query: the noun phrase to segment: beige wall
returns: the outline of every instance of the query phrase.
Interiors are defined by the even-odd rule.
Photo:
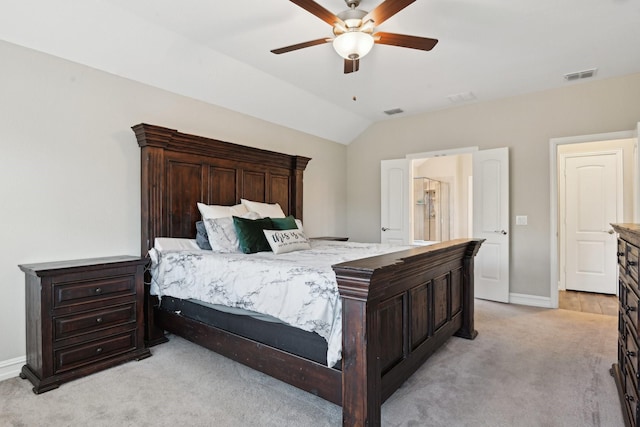
[[[140,229],[139,150],[131,126],[143,122],[228,141],[312,158],[305,173],[304,226],[309,235],[344,235],[346,231],[346,146],[338,144],[102,72],[0,41],[0,193],[1,207],[0,235],[2,239],[0,255],[0,380],[4,363],[25,356],[24,278],[17,266],[25,263],[138,253]]]
[[[509,147],[510,163],[510,257],[510,292],[549,298],[550,286],[550,169],[549,150],[551,138],[603,133],[635,129],[640,118],[640,73],[624,77],[600,81],[568,84],[565,88],[488,102],[482,102],[436,112],[392,119],[374,124],[349,145],[347,150],[348,214],[348,228],[350,237],[355,240],[379,242],[380,228],[380,160],[402,158],[407,154],[473,146],[483,149],[502,147]],[[514,226],[515,215],[528,215],[528,226]]]
[[[575,84],[563,89],[381,122],[371,127],[347,147],[220,108],[0,41],[0,150],[1,249],[0,254],[0,379],[4,363],[24,356],[24,278],[16,265],[23,263],[123,254],[136,254],[139,248],[139,151],[130,127],[143,121],[187,132],[266,149],[311,157],[305,176],[304,223],[309,235],[348,235],[353,240],[378,242],[380,222],[379,160],[403,157],[407,154],[470,146],[485,148],[510,146],[511,188],[511,215],[529,215],[529,226],[511,229],[511,292],[549,296],[549,138],[634,129],[640,116],[640,74],[601,82]]]

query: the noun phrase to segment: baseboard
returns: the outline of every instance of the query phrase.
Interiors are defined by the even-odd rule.
[[[3,361],[0,361],[0,382],[8,379],[13,378],[18,376],[20,372],[22,367],[26,362],[26,357],[22,356],[24,357],[20,357]]]
[[[548,308],[552,308],[551,301],[551,297],[544,297],[533,295],[514,293],[510,293],[509,298],[509,303],[516,304],[531,306]]]

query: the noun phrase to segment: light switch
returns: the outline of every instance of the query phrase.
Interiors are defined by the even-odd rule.
[[[519,215],[517,216],[516,217],[516,225],[527,225],[528,221],[528,217],[523,215]]]

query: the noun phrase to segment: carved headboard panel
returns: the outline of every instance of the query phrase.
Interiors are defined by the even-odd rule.
[[[195,224],[200,218],[196,203],[231,205],[239,203],[241,198],[270,203],[279,203],[286,214],[302,219],[303,195],[303,172],[310,158],[279,153],[182,133],[175,130],[147,124],[139,124],[133,127],[141,152],[141,253],[144,257],[152,246],[155,237],[195,237]]]

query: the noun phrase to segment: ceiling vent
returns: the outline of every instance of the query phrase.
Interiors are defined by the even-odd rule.
[[[563,78],[567,81],[573,81],[588,78],[594,77],[597,71],[596,67],[595,69],[591,69],[573,73],[565,74]]]
[[[400,108],[396,108],[392,109],[384,111],[384,113],[388,115],[392,115],[399,114],[404,112],[405,111]]]
[[[456,103],[472,101],[477,99],[475,95],[472,92],[468,91],[470,92],[465,92],[448,96],[447,98],[453,103]]]

